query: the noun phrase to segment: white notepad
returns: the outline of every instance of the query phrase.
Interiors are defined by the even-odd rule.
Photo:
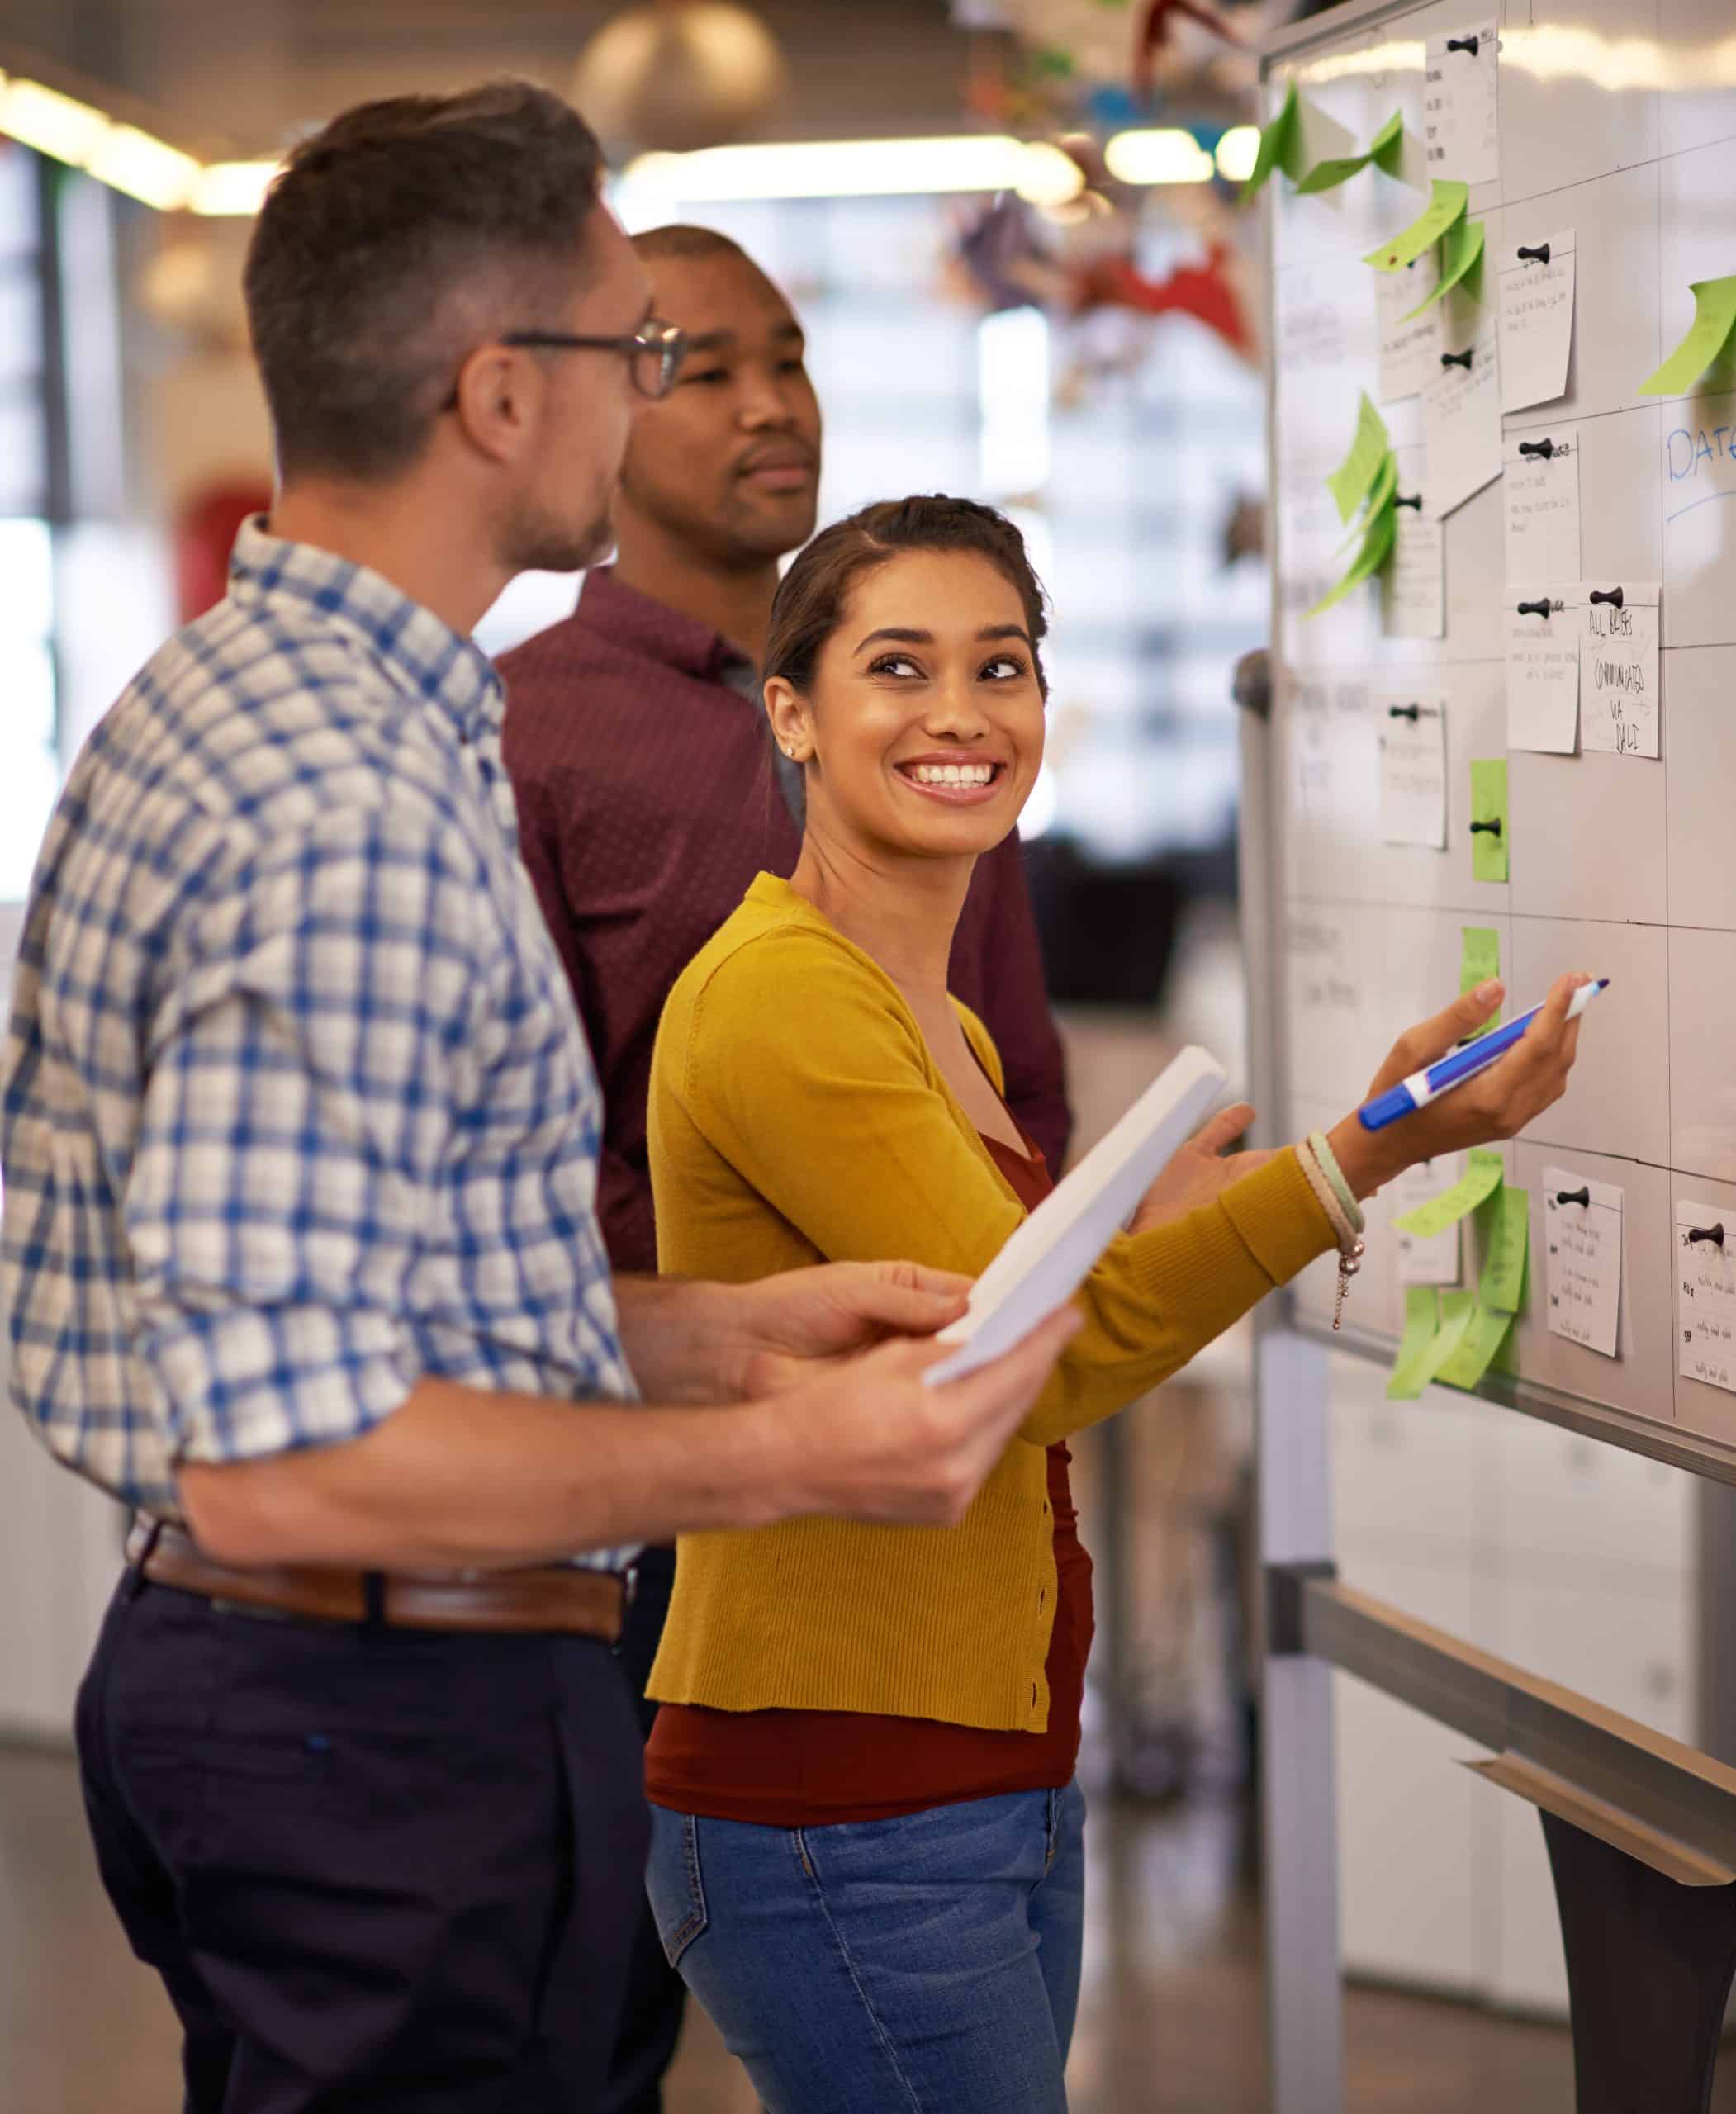
[[[940,1334],[939,1342],[959,1346],[952,1356],[928,1368],[924,1377],[936,1384],[960,1378],[1009,1350],[1072,1296],[1115,1235],[1124,1227],[1159,1172],[1203,1121],[1225,1084],[1226,1074],[1205,1050],[1192,1045],[1183,1050],[1098,1143],[1018,1227],[972,1287],[966,1314]]]

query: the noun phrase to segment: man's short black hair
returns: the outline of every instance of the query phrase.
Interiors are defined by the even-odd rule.
[[[295,149],[270,189],[253,234],[244,278],[253,344],[273,424],[280,472],[286,481],[311,472],[375,483],[391,477],[420,456],[466,354],[505,328],[562,328],[579,275],[587,226],[598,200],[604,163],[594,133],[568,103],[529,83],[505,81],[450,97],[413,96],[369,102],[344,113]]]

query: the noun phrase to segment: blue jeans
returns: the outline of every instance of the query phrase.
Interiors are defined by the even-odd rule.
[[[1084,1883],[1083,1794],[1074,1784],[1058,1791],[1020,1793],[950,1804],[888,1820],[785,1829],[655,1809],[647,1889],[665,1950],[749,2073],[768,2114],[1065,2114],[1064,2071],[1079,1996]]]

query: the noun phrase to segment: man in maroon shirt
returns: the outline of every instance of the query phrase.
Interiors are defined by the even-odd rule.
[[[607,1110],[600,1175],[599,1218],[617,1271],[654,1272],[657,1263],[645,1129],[654,1033],[670,987],[763,870],[787,879],[800,851],[800,774],[780,775],[759,704],[757,674],[781,557],[808,540],[815,525],[822,422],[796,318],[780,292],[735,244],[709,230],[666,227],[635,239],[658,312],[688,332],[690,347],[671,397],[642,410],[631,438],[614,510],[616,562],[587,576],[576,613],[505,656],[505,758],[517,796],[522,852],[579,1003]],[[1017,837],[979,861],[956,936],[951,986],[985,1021],[1003,1055],[1008,1105],[1058,1175],[1070,1130],[1060,1042],[1051,1018]],[[607,2114],[652,2114],[679,2027],[683,1984],[666,1966],[647,1914],[610,2083]],[[638,1567],[638,1590],[621,1654],[642,1695],[666,1607],[673,1562],[668,1551],[647,1551]]]

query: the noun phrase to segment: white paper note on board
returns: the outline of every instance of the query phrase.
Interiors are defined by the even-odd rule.
[[[1571,432],[1509,436],[1504,444],[1502,484],[1505,523],[1506,571],[1508,580],[1577,581],[1580,576],[1582,538],[1578,446]]]
[[[1540,236],[1515,231],[1515,216],[1509,215],[1499,268],[1500,343],[1502,410],[1510,412],[1555,401],[1566,392],[1572,347],[1575,292],[1574,231],[1558,230]]]
[[[1577,582],[1541,585],[1523,580],[1509,585],[1505,614],[1508,747],[1563,754],[1575,754],[1578,743],[1581,635],[1583,620],[1582,594]]]
[[[1437,639],[1444,635],[1444,528],[1429,509],[1424,489],[1425,451],[1421,446],[1407,446],[1396,450],[1398,480],[1395,504],[1396,539],[1392,554],[1379,575],[1383,633],[1388,638]]]
[[[1679,1371],[1683,1377],[1736,1392],[1736,1216],[1714,1205],[1678,1198],[1676,1203]]]
[[[1457,180],[1473,185],[1493,182],[1498,178],[1497,74],[1499,42],[1496,23],[1489,20],[1426,40],[1423,131],[1429,177]]]
[[[1659,584],[1587,583],[1581,640],[1581,732],[1584,751],[1655,759],[1659,756]]]
[[[1432,1238],[1402,1231],[1397,1232],[1398,1282],[1402,1286],[1457,1286],[1462,1273],[1461,1242],[1463,1224],[1462,1218]],[[1457,1153],[1416,1164],[1395,1178],[1392,1186],[1392,1216],[1395,1219],[1439,1196],[1454,1185],[1464,1172],[1465,1155]]]
[[[1550,1332],[1611,1358],[1615,1357],[1620,1325],[1624,1192],[1617,1186],[1591,1180],[1568,1168],[1548,1166],[1544,1169],[1548,1324]]]
[[[1436,365],[1436,320],[1432,308],[1418,315],[1411,314],[1433,292],[1440,277],[1439,244],[1432,244],[1421,256],[1399,272],[1375,273],[1379,334],[1377,396],[1380,403],[1387,405],[1417,394]]]
[[[1397,689],[1375,690],[1373,699],[1379,759],[1380,828],[1383,841],[1444,849],[1446,842],[1445,692]]]
[[[1441,302],[1435,370],[1422,386],[1421,401],[1429,476],[1426,503],[1435,519],[1443,519],[1502,473],[1502,448],[1495,312],[1488,303],[1459,298],[1457,290]]]

